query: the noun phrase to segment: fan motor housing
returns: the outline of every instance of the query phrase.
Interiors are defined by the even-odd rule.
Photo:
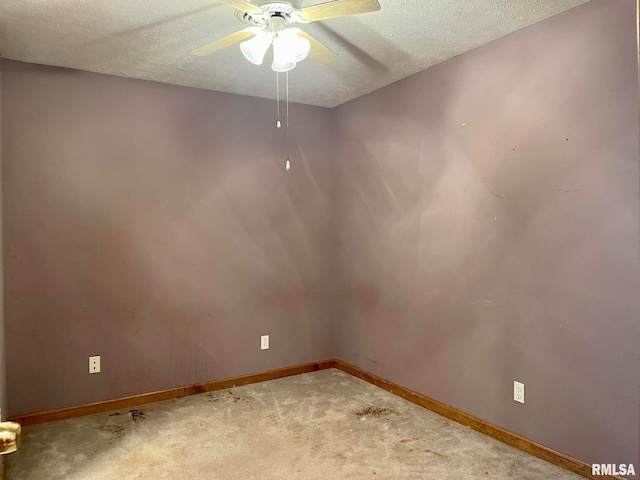
[[[281,16],[289,21],[289,15],[300,8],[301,0],[294,0],[290,1],[272,1],[256,2],[257,5],[272,16]],[[238,19],[245,23],[255,26],[260,26],[265,24],[266,22],[257,15],[236,10],[235,14]]]
[[[268,11],[274,11],[270,10],[275,6],[276,8],[280,7],[285,9],[280,11],[289,11],[296,10],[301,8],[301,0],[277,1],[266,0],[268,1],[256,2],[257,5],[264,9]]]

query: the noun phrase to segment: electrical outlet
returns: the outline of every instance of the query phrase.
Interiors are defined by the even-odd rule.
[[[89,373],[91,374],[96,373],[100,373],[100,356],[92,356],[90,357],[89,358]]]
[[[514,401],[524,404],[525,402],[524,391],[525,385],[522,383],[515,381],[514,382]]]
[[[265,350],[269,349],[269,335],[265,335],[261,336],[261,350]]]

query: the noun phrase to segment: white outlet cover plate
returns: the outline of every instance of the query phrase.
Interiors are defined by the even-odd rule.
[[[524,384],[516,381],[514,381],[514,399],[515,401],[523,404],[525,403],[524,398],[524,388],[525,388]]]
[[[92,356],[90,357],[89,358],[89,373],[91,374],[96,373],[100,373],[100,356]]]
[[[261,336],[261,350],[264,350],[269,349],[269,335],[265,335]]]

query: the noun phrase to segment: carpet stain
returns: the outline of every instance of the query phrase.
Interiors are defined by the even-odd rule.
[[[145,418],[145,414],[142,410],[133,409],[128,412],[116,412],[108,415],[111,416],[118,416],[123,415],[127,413],[131,414],[132,419],[135,423],[136,422],[140,419],[144,419]]]
[[[430,453],[441,458],[447,458],[447,456],[437,452],[432,451],[428,449],[425,451],[428,453]]]
[[[399,414],[394,410],[389,408],[383,407],[375,407],[370,405],[362,409],[351,412],[358,417],[363,417],[367,416],[374,417],[378,418],[384,415],[393,414]]]
[[[408,438],[400,440],[400,443],[408,443],[414,441],[420,440],[420,438],[416,437],[412,438]]]
[[[142,411],[134,409],[133,409],[128,412],[132,415],[131,416],[133,421],[136,422],[140,419],[144,419],[145,417],[145,413]]]
[[[123,436],[125,432],[125,428],[121,426],[101,426],[100,429],[104,431],[107,431],[113,434],[118,438],[122,437]]]
[[[250,399],[239,396],[230,391],[226,391],[232,396],[229,397],[225,397],[211,393],[207,393],[207,401],[213,403],[230,400],[233,404],[240,401],[244,401],[246,403],[250,403]]]

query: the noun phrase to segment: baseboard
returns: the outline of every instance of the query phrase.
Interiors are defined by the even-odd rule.
[[[288,367],[237,377],[202,383],[160,391],[77,406],[23,415],[18,415],[8,419],[19,423],[23,426],[27,426],[56,421],[122,409],[135,407],[146,404],[197,394],[236,387],[326,369],[335,368],[337,362],[333,359]]]
[[[590,465],[572,457],[561,453],[502,428],[491,424],[481,419],[465,413],[450,406],[403,387],[376,375],[336,359],[336,368],[392,393],[418,405],[496,439],[539,458],[590,479],[627,480],[622,477],[614,476],[592,475]]]
[[[627,480],[622,477],[593,475],[589,464],[559,452],[447,405],[342,361],[335,359],[288,367],[242,376],[138,395],[89,404],[66,408],[11,417],[9,420],[17,422],[24,426],[33,425],[139,406],[150,403],[272,380],[327,369],[336,368],[392,393],[409,401],[512,446],[518,449],[587,478],[601,480]]]

